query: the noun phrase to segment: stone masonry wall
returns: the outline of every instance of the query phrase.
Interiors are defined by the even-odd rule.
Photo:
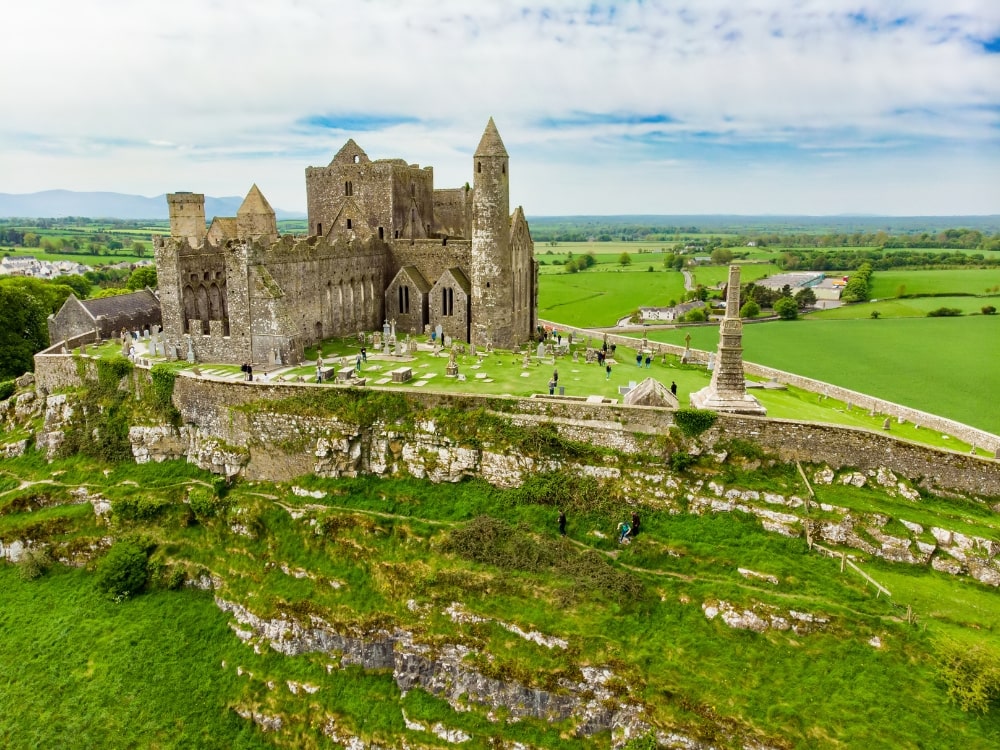
[[[432,425],[422,427],[413,435],[400,434],[392,425],[376,427],[382,433],[361,435],[356,426],[340,423],[333,417],[294,418],[263,407],[254,411],[255,424],[229,408],[252,402],[274,401],[300,395],[308,388],[338,388],[330,385],[253,383],[197,377],[184,370],[175,381],[174,401],[193,438],[188,452],[201,449],[195,440],[218,442],[214,450],[222,455],[217,464],[231,467],[252,464],[275,479],[288,479],[320,465],[354,467],[358,472],[371,469],[360,460],[360,448],[378,444],[386,457],[408,442],[431,451],[440,450],[453,460],[465,449],[447,436],[436,434]],[[755,417],[720,415],[716,425],[700,437],[697,443],[710,450],[721,441],[737,438],[751,440],[785,459],[827,464],[834,468],[887,469],[933,488],[1000,497],[1000,461],[912,444],[884,434],[833,425],[811,424]],[[466,411],[482,409],[510,415],[514,423],[551,422],[564,437],[632,454],[644,451],[643,435],[667,434],[673,423],[673,411],[660,408],[489,396],[441,394],[425,391],[400,390],[417,411],[438,407]],[[36,354],[36,380],[47,391],[81,385],[72,355]],[[441,478],[457,479],[482,468],[482,461],[511,464],[516,473],[533,470],[518,456],[477,457],[478,464],[441,470]],[[266,444],[259,441],[261,433],[269,436]]]

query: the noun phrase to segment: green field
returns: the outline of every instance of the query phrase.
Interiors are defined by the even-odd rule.
[[[644,270],[608,270],[592,269],[574,274],[545,275],[539,285],[539,317],[548,320],[556,320],[567,325],[586,327],[613,326],[619,318],[628,315],[641,305],[664,306],[682,300],[684,295],[683,276],[680,272],[663,270],[661,264],[653,266],[658,270],[651,273]]]
[[[39,248],[27,249],[0,248],[0,255],[9,255],[13,257],[31,256],[39,260],[52,261],[68,261],[90,266],[100,266],[121,263],[136,263],[142,261],[149,261],[153,259],[153,254],[150,249],[142,258],[126,250],[118,251],[114,254],[103,254],[97,255],[83,252],[69,253],[48,253]]]
[[[826,320],[864,319],[869,318],[876,310],[881,318],[926,317],[929,312],[943,307],[958,309],[964,315],[980,315],[982,307],[990,305],[1000,309],[1000,294],[982,297],[962,296],[951,297],[947,296],[908,298],[883,298],[876,302],[860,303],[809,313],[808,318]]]
[[[728,282],[728,276],[729,270],[728,266],[721,266],[699,265],[689,269],[695,280],[696,284],[711,288],[717,287]],[[740,278],[742,285],[765,277],[781,273],[781,269],[772,263],[746,263],[740,265]]]
[[[944,295],[971,294],[978,295],[1000,293],[1000,268],[985,269],[900,270],[896,271],[878,271],[872,275],[871,299],[891,298],[906,295]]]
[[[918,318],[846,320],[818,320],[780,321],[743,326],[744,360],[817,379],[963,422],[1000,435],[1000,412],[993,403],[994,394],[1000,391],[1000,316],[977,316],[962,318]],[[652,331],[649,338],[684,346],[684,335],[691,334],[691,347],[712,351],[718,347],[718,328],[713,326]]]

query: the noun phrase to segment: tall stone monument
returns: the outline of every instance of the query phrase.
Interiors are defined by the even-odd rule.
[[[742,359],[742,322],[740,316],[740,268],[733,264],[729,270],[726,310],[725,316],[720,326],[720,340],[710,385],[690,395],[691,405],[697,408],[730,413],[766,415],[766,409],[753,397],[747,394]]]

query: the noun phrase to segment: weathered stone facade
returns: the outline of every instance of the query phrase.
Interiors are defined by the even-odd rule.
[[[206,230],[203,195],[188,193],[170,194],[171,236],[155,242],[167,356],[209,361],[301,362],[304,347],[325,338],[381,328],[384,320],[396,320],[399,334],[422,334],[429,325],[459,341],[510,348],[529,339],[536,326],[537,268],[531,236],[522,209],[509,213],[509,158],[491,118],[474,156],[474,186],[436,191],[431,168],[411,165],[400,159],[372,160],[350,139],[327,166],[306,169],[309,237],[279,236],[273,209],[254,185],[234,218],[217,217]]]

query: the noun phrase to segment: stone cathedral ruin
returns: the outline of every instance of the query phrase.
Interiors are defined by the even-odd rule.
[[[381,328],[390,319],[401,334],[421,334],[440,325],[443,336],[472,344],[511,348],[528,340],[536,326],[538,264],[523,208],[509,209],[509,156],[491,117],[473,156],[473,184],[451,189],[435,189],[432,169],[398,159],[372,159],[352,140],[348,140],[327,166],[306,168],[309,236],[279,235],[275,213],[255,184],[234,217],[216,217],[206,229],[204,195],[191,193],[168,194],[171,236],[156,239],[155,252],[166,350],[192,354],[199,361],[236,362],[275,359],[287,363],[301,362],[305,347],[327,338]]]

